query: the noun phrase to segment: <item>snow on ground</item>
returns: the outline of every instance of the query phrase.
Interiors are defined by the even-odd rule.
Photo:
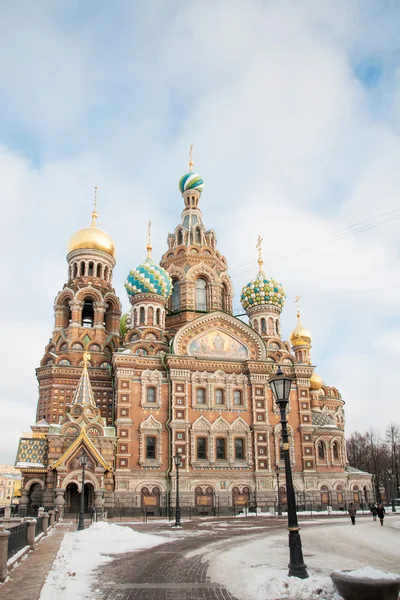
[[[333,570],[354,569],[370,566],[387,572],[400,573],[400,564],[398,558],[400,554],[400,536],[396,526],[396,522],[386,518],[384,527],[371,520],[359,519],[355,527],[349,521],[327,525],[319,523],[305,525],[301,531],[304,558],[310,577],[305,580],[287,577],[287,567],[289,556],[287,531],[266,533],[265,536],[222,552],[220,548],[209,552],[205,556],[209,564],[208,576],[214,581],[225,585],[233,595],[243,600],[273,600],[277,599],[304,600],[339,600],[329,576]]]
[[[93,572],[96,568],[113,559],[111,555],[145,549],[171,541],[161,536],[135,532],[129,528],[103,522],[99,522],[84,530],[67,533],[64,538],[41,592],[40,600],[61,600],[70,599],[79,600],[93,597],[90,590],[94,582]]]

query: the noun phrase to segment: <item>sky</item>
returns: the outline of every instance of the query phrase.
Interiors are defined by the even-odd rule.
[[[144,259],[148,219],[152,221],[153,256],[159,259],[167,247],[167,235],[178,224],[183,204],[177,181],[187,170],[189,145],[194,144],[195,169],[206,182],[200,203],[206,227],[216,230],[219,250],[226,256],[235,288],[235,307],[239,307],[240,290],[257,272],[256,236],[264,237],[265,272],[282,283],[288,297],[281,320],[285,340],[296,323],[295,295],[301,294],[302,322],[313,332],[312,360],[324,382],[339,389],[346,403],[347,432],[375,427],[382,430],[391,421],[400,421],[400,405],[396,390],[400,351],[400,197],[400,5],[392,1],[303,0],[300,4],[285,0],[142,1],[68,0],[12,3],[0,0],[0,101],[1,305],[0,462],[14,463],[19,435],[33,424],[37,400],[36,371],[53,328],[53,300],[67,279],[67,243],[72,233],[90,222],[94,186],[98,186],[99,223],[114,239],[118,253],[113,282],[126,310],[129,306],[123,284],[129,271]]]

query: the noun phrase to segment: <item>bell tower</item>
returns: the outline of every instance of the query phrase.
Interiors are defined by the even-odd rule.
[[[94,370],[90,374],[98,404],[108,423],[112,422],[113,404],[111,377],[111,355],[119,347],[119,324],[121,313],[121,304],[112,286],[113,269],[115,265],[115,247],[112,238],[98,226],[97,199],[97,187],[96,187],[91,224],[73,234],[69,242],[67,258],[68,265],[67,282],[55,298],[54,305],[55,322],[52,334],[40,366],[37,370],[39,385],[38,419],[44,418],[50,423],[58,423],[68,404],[72,402],[73,392],[80,378],[83,362],[83,353],[89,350],[91,357],[88,367]]]
[[[166,327],[173,330],[178,328],[183,324],[196,318],[203,313],[220,310],[232,314],[233,286],[228,273],[228,266],[225,257],[221,255],[217,248],[217,241],[214,229],[207,230],[203,224],[202,215],[199,204],[204,184],[203,180],[197,173],[193,172],[194,165],[192,155],[193,145],[189,153],[189,172],[182,176],[179,182],[179,188],[184,201],[184,208],[181,215],[182,221],[168,237],[168,249],[162,257],[160,264],[169,274],[172,280],[172,293],[167,306]]]

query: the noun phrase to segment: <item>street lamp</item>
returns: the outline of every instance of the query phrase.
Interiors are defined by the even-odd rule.
[[[278,503],[277,512],[278,516],[282,516],[281,493],[280,492],[280,483],[279,472],[280,474],[279,468],[280,470],[279,465],[277,462],[275,468],[277,483],[277,497]]]
[[[178,452],[174,457],[174,461],[176,469],[176,504],[175,519],[175,523],[174,527],[181,527],[181,511],[179,497],[179,468],[182,467],[181,458]]]
[[[77,530],[82,530],[85,528],[84,523],[84,486],[85,468],[88,462],[88,455],[83,451],[78,460],[82,468],[82,484],[80,502],[80,509],[78,521],[78,525]]]
[[[269,379],[269,382],[276,402],[280,409],[282,442],[282,448],[284,455],[286,483],[286,489],[288,513],[289,549],[290,553],[289,572],[289,576],[294,576],[303,579],[307,578],[308,574],[306,568],[303,557],[300,533],[300,529],[298,525],[294,490],[293,486],[289,447],[289,442],[287,426],[286,410],[288,405],[292,380],[283,373],[279,366],[277,373]]]
[[[392,513],[396,512],[395,499],[395,490],[393,472],[391,468],[387,468],[389,484],[391,501],[392,509]]]

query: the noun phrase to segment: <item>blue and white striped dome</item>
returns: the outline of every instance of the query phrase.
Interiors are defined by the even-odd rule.
[[[157,264],[148,256],[138,267],[130,272],[125,283],[125,287],[129,296],[132,297],[140,293],[149,293],[156,294],[165,298],[166,299],[170,296],[172,288],[172,281],[167,271]]]
[[[179,188],[182,194],[183,193],[188,190],[196,190],[201,193],[203,191],[204,183],[203,179],[197,174],[192,172],[189,172],[181,177],[179,184]]]

